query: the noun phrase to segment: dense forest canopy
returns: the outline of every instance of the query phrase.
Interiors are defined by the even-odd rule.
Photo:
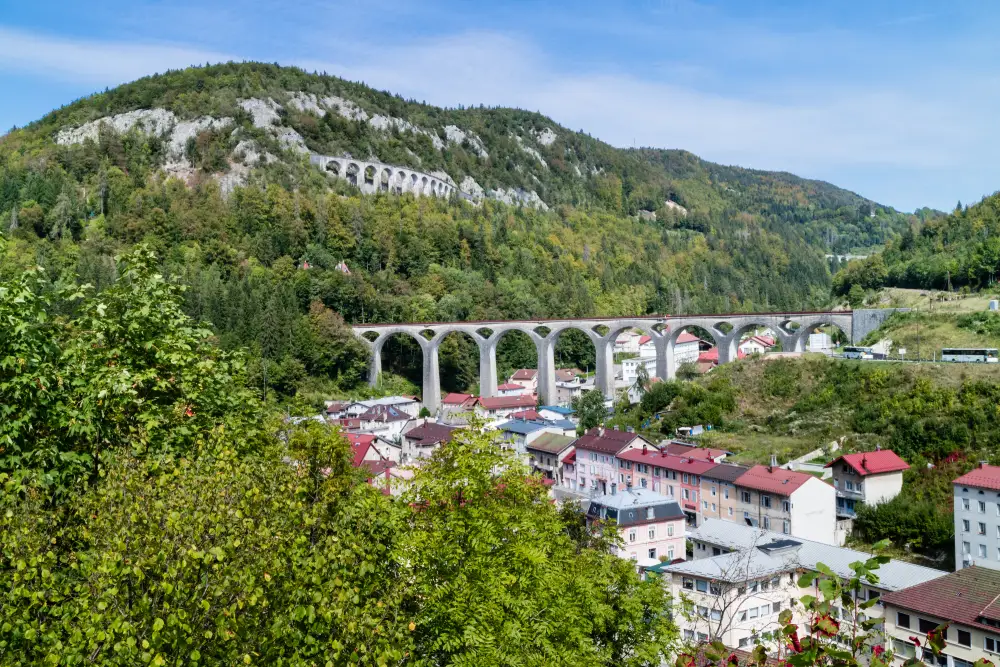
[[[184,312],[211,325],[225,349],[251,349],[251,384],[289,395],[298,391],[317,396],[356,387],[366,372],[362,348],[351,340],[343,323],[608,315],[817,308],[826,305],[831,279],[824,253],[890,242],[912,219],[833,186],[785,174],[716,166],[683,151],[621,150],[559,126],[539,114],[503,108],[438,109],[335,78],[272,65],[246,63],[193,68],[146,78],[78,101],[0,139],[0,226],[12,239],[0,263],[0,276],[36,264],[101,289],[115,279],[112,256],[142,241],[157,255],[164,273],[185,283]],[[486,197],[481,203],[404,195],[361,196],[354,187],[309,165],[304,152],[366,156],[427,171],[443,171],[458,184],[472,178],[481,188],[534,191],[545,206],[510,206]],[[90,122],[144,109],[161,110],[198,127],[179,148],[171,134],[104,123],[78,142],[59,135]],[[446,390],[473,389],[477,372],[472,341],[456,335],[441,350]],[[420,374],[413,342],[394,339],[386,356],[386,369],[416,382]],[[567,333],[556,353],[562,365],[585,367],[593,363],[593,348]],[[535,363],[530,342],[509,336],[500,351],[501,371]],[[274,114],[273,126],[262,127],[242,101],[256,99]],[[303,101],[337,98],[351,113],[318,112]],[[297,150],[283,142],[289,135],[302,137]],[[269,158],[249,161],[246,146]],[[227,119],[224,128],[203,119]]]

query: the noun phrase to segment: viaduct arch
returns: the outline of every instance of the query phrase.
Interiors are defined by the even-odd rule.
[[[450,180],[412,169],[369,160],[311,154],[309,162],[331,176],[343,179],[358,187],[363,194],[374,194],[378,192],[384,192],[396,194],[411,193],[415,196],[431,196],[447,198],[454,194],[464,199],[473,199],[470,195],[461,191]]]
[[[638,329],[651,337],[656,353],[656,377],[672,380],[677,372],[673,349],[679,336],[686,327],[700,327],[712,337],[719,352],[719,363],[727,363],[735,359],[742,334],[753,327],[766,327],[775,332],[785,351],[804,351],[809,332],[818,326],[831,325],[840,328],[852,342],[860,340],[877,328],[897,309],[867,309],[854,311],[769,313],[534,320],[353,325],[351,330],[370,350],[369,380],[374,386],[381,372],[382,348],[390,336],[402,333],[417,341],[423,353],[423,405],[433,413],[439,408],[441,397],[438,349],[444,338],[453,331],[467,334],[478,345],[480,357],[480,393],[484,398],[495,395],[497,386],[496,353],[499,340],[506,332],[519,331],[527,335],[535,345],[538,361],[538,392],[544,403],[551,403],[556,396],[554,350],[559,334],[570,329],[582,331],[594,344],[596,351],[595,385],[609,398],[614,397],[613,346],[621,332],[628,329]],[[359,173],[372,163],[357,162]],[[412,176],[408,171],[398,182],[407,182]],[[396,183],[390,173],[388,183]]]

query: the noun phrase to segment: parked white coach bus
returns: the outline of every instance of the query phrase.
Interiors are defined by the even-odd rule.
[[[870,360],[874,358],[872,347],[857,347],[849,346],[843,348],[843,357],[849,359],[859,359]]]
[[[941,360],[945,362],[984,363],[996,363],[1000,362],[1000,352],[995,348],[974,349],[952,348],[947,348],[941,350]]]

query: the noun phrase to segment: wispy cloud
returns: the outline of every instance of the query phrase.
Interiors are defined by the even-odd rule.
[[[0,27],[0,69],[10,72],[39,74],[54,78],[97,85],[113,85],[165,70],[193,65],[230,60],[233,56],[210,50],[170,43],[136,43],[78,40],[26,32]]]

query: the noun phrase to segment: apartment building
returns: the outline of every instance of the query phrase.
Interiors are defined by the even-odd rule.
[[[980,463],[978,467],[953,481],[955,533],[955,558],[956,568],[970,567],[974,565],[987,568],[1000,569],[1000,467]]]
[[[772,457],[772,466],[755,465],[736,480],[737,494],[736,516],[742,515],[744,523],[785,534],[831,544],[836,542],[835,490],[832,486],[809,474],[778,467]]]
[[[972,565],[941,577],[884,595],[881,599],[885,614],[884,629],[887,647],[891,646],[895,654],[895,664],[900,665],[915,656],[931,667],[971,667],[978,659],[987,659],[995,664],[1000,657],[1000,570]],[[946,645],[940,656],[935,656],[925,648],[915,646],[910,637],[923,635],[945,623],[950,623],[944,634]]]
[[[694,606],[694,615],[680,626],[687,639],[702,640],[706,637],[717,637],[731,648],[748,648],[758,640],[767,644],[773,640],[778,611],[789,607],[796,615],[792,621],[801,624],[803,608],[797,601],[804,595],[818,595],[817,587],[799,588],[795,581],[800,571],[818,572],[821,563],[837,575],[846,578],[853,576],[852,563],[867,560],[871,554],[710,518],[699,528],[689,530],[687,537],[693,546],[693,559],[682,565],[658,568],[670,575],[671,593],[688,597]],[[919,585],[948,577],[947,572],[892,559],[878,569],[878,584],[866,583],[854,598],[859,603],[879,599],[858,617],[858,622],[882,617],[885,596]],[[833,613],[841,619],[841,632],[850,634],[850,613],[846,613],[840,602]],[[777,610],[772,605],[777,602],[781,603]],[[763,609],[770,602],[772,609]]]
[[[742,511],[737,512],[739,500],[735,481],[749,469],[744,467],[728,464],[718,464],[701,475],[701,491],[702,505],[699,513],[701,518],[697,524],[701,525],[706,520],[712,518],[733,521],[741,520]]]
[[[626,452],[644,449],[655,451],[655,446],[634,432],[599,426],[590,429],[574,442],[575,450],[575,470],[577,478],[577,490],[598,495],[609,494],[613,489],[625,489],[634,484],[633,465],[621,466],[620,456]]]
[[[672,455],[650,446],[645,449],[640,447],[621,454],[619,458],[620,474],[625,481],[640,488],[648,488],[667,497],[675,499],[681,504],[689,525],[696,526],[699,522],[699,511],[701,500],[701,475],[717,466],[713,461]]]
[[[592,500],[587,510],[587,523],[614,521],[623,538],[623,544],[617,555],[633,560],[639,566],[647,567],[659,564],[663,558],[666,563],[685,556],[685,517],[677,503],[647,489],[614,490]]]

